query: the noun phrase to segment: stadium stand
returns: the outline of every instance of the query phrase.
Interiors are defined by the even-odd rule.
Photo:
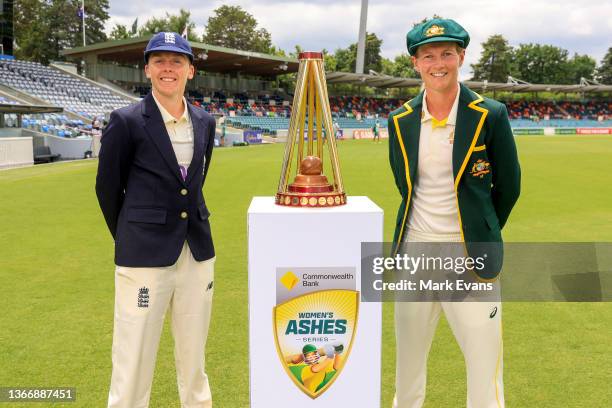
[[[273,117],[239,116],[232,117],[227,117],[226,122],[232,126],[241,129],[247,129],[260,130],[270,134],[276,134],[277,131],[283,129],[288,129],[289,125],[289,118]],[[343,129],[347,128],[354,129],[370,129],[375,126],[377,119],[375,118],[368,118],[360,120],[352,118],[334,118],[334,121],[338,123],[339,127]],[[386,119],[378,119],[379,125],[382,129],[387,127],[387,123]]]
[[[291,95],[251,95],[244,93],[227,94],[221,90],[207,96],[197,91],[190,91],[187,96],[191,102],[206,109],[210,113],[229,117],[228,124],[243,129],[262,130],[273,134],[280,129],[287,129],[292,106],[283,106],[283,101],[292,99]],[[550,101],[535,102],[531,101],[508,101],[506,104],[513,127],[603,127],[610,126],[610,115],[612,104],[608,102],[590,101],[583,103],[571,101],[554,102]],[[406,101],[396,98],[382,98],[351,96],[330,96],[330,105],[332,114],[341,128],[371,128],[378,117],[381,128],[387,127],[386,118],[388,114]],[[149,87],[139,86],[132,89],[143,97],[150,91]]]
[[[21,105],[21,103],[12,99],[9,98],[2,95],[0,95],[0,104],[6,104],[17,105]]]
[[[366,97],[350,96],[330,96],[330,105],[332,113],[337,117],[341,117],[354,118],[359,116],[368,117],[375,115],[382,117],[386,117],[388,113],[396,109],[405,102],[398,99],[387,99]]]
[[[564,101],[554,102],[550,101],[544,102],[522,101],[505,102],[511,119],[523,119],[535,121],[558,119],[564,119],[601,121],[609,119],[612,108],[612,103],[596,101],[589,101],[582,103],[571,101]]]
[[[284,101],[293,99],[289,96],[275,95],[264,94],[258,95],[250,95],[246,93],[238,93],[229,95],[222,91],[217,91],[208,96],[198,91],[190,90],[188,94],[189,101],[194,104],[202,107],[211,114],[229,116],[248,116],[289,117],[291,113],[290,105],[283,105]],[[134,92],[143,97],[150,91],[150,87],[140,86],[131,88]]]
[[[49,113],[47,114],[26,114],[22,115],[22,128],[32,130],[40,133],[67,138],[73,138],[90,135],[92,131],[92,124],[83,122],[82,120],[68,119],[67,115],[61,114]],[[10,128],[14,128],[18,126],[17,114],[5,114],[4,119],[4,126]]]
[[[128,105],[131,101],[100,87],[54,68],[30,61],[10,60],[0,60],[0,83],[26,93],[89,119],[108,117],[110,111]],[[207,94],[198,90],[191,90],[188,95],[189,101],[217,116],[226,116],[228,125],[241,129],[252,129],[275,135],[278,130],[288,129],[291,112],[291,95],[269,94],[230,93],[220,90]],[[508,101],[506,104],[513,127],[609,127],[612,103],[599,101],[576,102],[572,101],[541,101]],[[387,114],[400,106],[405,101],[395,98],[382,98],[351,96],[330,96],[330,105],[333,118],[340,128],[359,129],[371,129],[377,121],[382,129],[387,127]],[[91,131],[91,125],[83,121],[69,119],[66,115],[52,114],[24,116],[22,127],[62,137],[76,137]],[[148,86],[134,85],[131,90],[143,97],[151,90]],[[9,127],[17,125],[16,115],[5,115],[5,125]],[[0,96],[0,103],[20,104],[5,96]]]
[[[7,86],[34,96],[51,104],[64,107],[64,109],[88,118],[99,116],[106,116],[113,110],[130,104],[131,101],[114,94],[107,89],[99,87],[53,68],[35,62],[16,60],[0,60],[0,83]]]
[[[58,114],[42,114],[40,115],[24,115],[22,128],[31,129],[43,133],[66,138],[77,137],[89,134],[93,126],[80,120],[71,120],[66,115]]]

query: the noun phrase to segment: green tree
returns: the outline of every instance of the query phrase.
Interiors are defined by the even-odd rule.
[[[371,70],[381,73],[383,68],[381,52],[382,39],[379,39],[375,33],[367,33],[366,38],[366,44],[364,66],[364,72],[367,73]],[[336,65],[336,70],[343,72],[355,72],[356,67],[357,43],[353,43],[347,49],[337,49],[335,53]]]
[[[493,82],[500,82],[505,83],[510,74],[513,55],[513,51],[508,42],[502,35],[498,34],[489,37],[486,41],[482,43],[482,51],[479,61],[475,64],[470,64],[473,71],[473,76],[472,80],[478,81],[487,80]]]
[[[83,46],[82,33],[82,20],[78,13],[81,4],[80,0],[22,0],[15,2],[15,27],[17,50],[17,57],[40,62],[47,63],[51,60],[60,60],[65,59],[59,53],[62,49]],[[86,43],[90,44],[106,40],[104,29],[105,23],[108,19],[108,0],[95,0],[87,3],[85,10]]]
[[[337,61],[334,54],[325,49],[324,48],[322,52],[324,56],[324,68],[326,72],[332,72],[337,71]]]
[[[263,53],[272,53],[272,47],[271,34],[264,28],[257,28],[258,24],[257,20],[240,6],[232,6],[224,5],[214,10],[214,15],[209,17],[203,38],[203,42],[214,45],[230,48]]]
[[[334,54],[336,61],[336,70],[342,72],[354,72],[356,65],[356,51],[352,53],[350,47],[343,49],[337,49]],[[365,73],[369,70],[364,69]]]
[[[109,36],[109,40],[120,40],[132,38],[136,37],[138,34],[138,18],[136,18],[132,24],[129,32],[126,25],[116,24],[113,28]]]
[[[602,60],[600,66],[597,70],[597,74],[596,79],[603,84],[612,85],[612,47],[610,47],[605,55]]]
[[[131,33],[128,31],[126,25],[116,24],[112,30],[109,36],[110,41],[111,40],[120,40],[127,39],[132,37]]]
[[[568,82],[569,78],[568,51],[551,45],[531,44],[522,44],[515,50],[514,57],[515,62],[512,68],[511,75],[525,81],[534,84],[563,84]]]
[[[50,53],[46,41],[49,30],[47,21],[42,18],[36,18],[43,12],[47,6],[42,0],[21,0],[14,3],[14,25],[15,41],[17,45],[15,52],[16,57],[23,60],[28,60],[46,63],[49,61]]]
[[[109,18],[108,10],[109,8],[109,0],[95,0],[93,1],[89,1],[85,3],[85,14],[86,36],[86,40],[87,44],[92,44],[106,41],[107,37],[105,33],[105,28],[106,22]],[[81,4],[80,0],[72,0],[72,4]],[[76,30],[80,33],[80,29],[81,25],[79,20],[79,30]]]
[[[198,41],[199,38],[195,32],[195,23],[191,22],[190,12],[181,8],[178,14],[174,15],[166,12],[165,17],[153,17],[145,22],[138,30],[138,36],[142,37],[165,31],[170,32],[175,32],[179,34],[182,34],[186,26],[188,30],[188,39],[191,41]]]
[[[406,53],[403,53],[395,57],[394,62],[394,69],[392,75],[396,77],[407,78],[418,78],[419,75],[414,68],[411,56]]]
[[[595,74],[596,62],[593,58],[587,55],[578,55],[576,52],[573,57],[568,61],[568,83],[573,84],[579,84],[582,77],[588,80],[593,80],[594,74]]]
[[[294,47],[294,51],[289,53],[290,56],[297,59],[298,58],[300,53],[304,52],[304,49],[299,45],[295,45]]]

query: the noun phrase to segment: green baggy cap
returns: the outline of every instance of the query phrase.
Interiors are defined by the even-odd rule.
[[[424,44],[435,42],[456,42],[463,48],[467,48],[470,38],[466,30],[460,25],[452,19],[433,19],[418,25],[408,32],[406,36],[407,48],[410,55],[415,55],[417,48]]]

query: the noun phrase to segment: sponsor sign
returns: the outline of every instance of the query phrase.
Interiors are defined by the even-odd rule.
[[[544,135],[544,129],[542,128],[513,128],[512,130],[515,135]]]
[[[555,128],[555,130],[554,134],[557,135],[575,135],[576,133],[576,128]]]
[[[246,130],[244,131],[243,132],[243,140],[248,143],[251,144],[261,144],[263,140],[263,132],[260,130]]]
[[[370,129],[366,129],[368,130],[355,130],[353,134],[353,138],[356,139],[373,139],[374,137],[374,132]],[[386,129],[381,129],[383,128],[379,129],[379,134],[380,138],[388,138],[388,130]]]
[[[612,132],[612,128],[577,128],[576,131],[577,134],[589,135],[596,134],[611,134]]]

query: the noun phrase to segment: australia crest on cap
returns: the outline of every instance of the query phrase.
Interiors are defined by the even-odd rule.
[[[444,27],[434,24],[426,30],[425,35],[426,37],[430,37],[444,34]]]

